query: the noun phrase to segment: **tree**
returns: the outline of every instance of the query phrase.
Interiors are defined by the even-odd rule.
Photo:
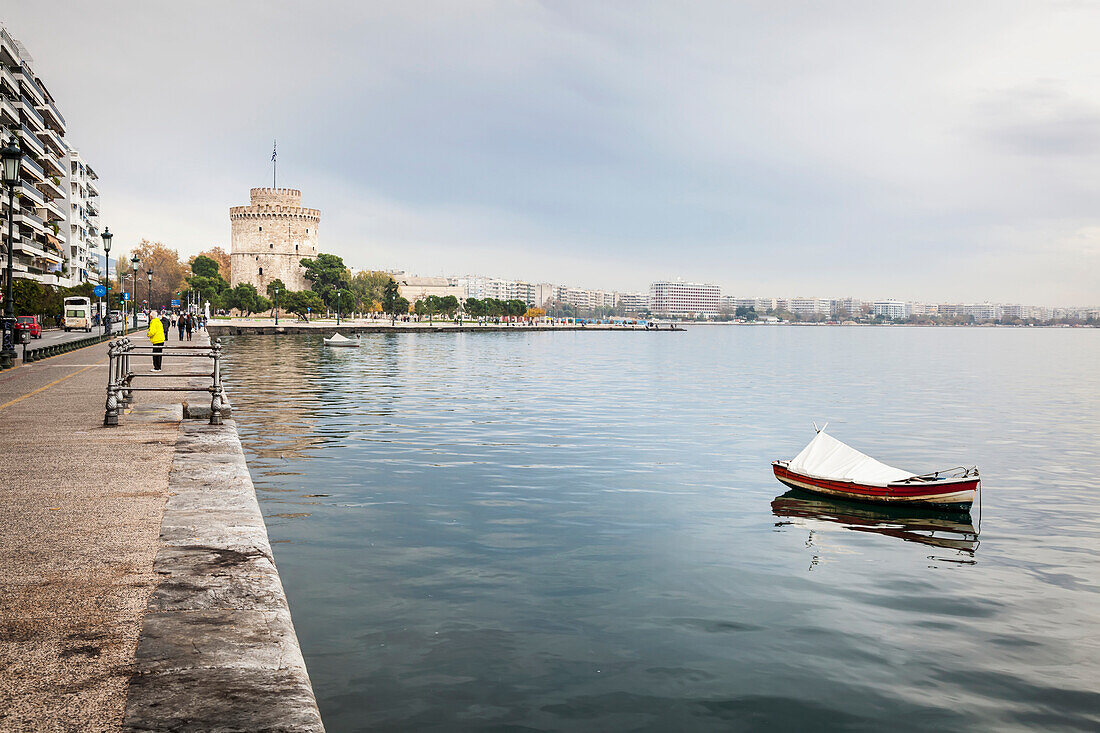
[[[323,253],[319,253],[315,259],[307,258],[302,259],[300,263],[306,271],[305,276],[311,283],[312,290],[320,295],[325,304],[331,307],[335,307],[335,294],[337,289],[347,289],[350,277],[348,270],[339,256]]]
[[[528,318],[540,318],[546,315],[546,310],[542,308],[534,307],[529,307],[524,315],[524,316]]]
[[[313,291],[288,291],[284,301],[283,294],[280,294],[280,305],[290,312],[298,315],[303,318],[307,318],[307,313],[312,312],[316,313],[324,308],[324,304],[317,293]]]
[[[408,300],[402,296],[398,296],[394,302],[394,310],[390,312],[397,314],[408,314],[410,311],[410,304]]]
[[[384,285],[382,303],[383,312],[394,314],[401,312],[408,313],[408,304],[407,300],[403,311],[399,310],[397,306],[397,301],[399,298],[399,289],[396,282],[391,277],[388,282]]]
[[[248,283],[240,283],[237,287],[227,292],[225,305],[230,308],[235,308],[246,314],[250,314],[266,310],[271,307],[270,302],[259,294],[255,287]]]
[[[281,279],[276,278],[266,286],[266,294],[268,298],[273,299],[275,298],[275,290],[277,287],[281,295],[287,293],[288,289]]]
[[[166,306],[175,293],[184,289],[188,268],[180,260],[177,250],[170,249],[161,243],[143,239],[141,244],[125,255],[128,259],[129,255],[136,254],[140,259],[137,294],[138,302],[149,297],[149,307],[160,308]],[[151,269],[153,273],[151,298],[147,295],[149,282],[145,274]]]
[[[754,307],[750,306],[750,307],[741,306],[736,308],[735,316],[739,319],[750,321],[755,321],[758,317]]]
[[[348,288],[355,293],[357,301],[369,307],[374,301],[385,302],[386,289],[393,280],[387,273],[378,271],[361,271],[354,274],[348,284]]]
[[[204,255],[198,255],[190,260],[190,267],[193,275],[211,278],[219,277],[219,264],[214,260]]]
[[[231,281],[231,260],[230,255],[218,246],[214,246],[209,249],[194,256],[189,261],[190,264],[199,257],[205,257],[214,261],[218,264],[218,271],[224,279]]]

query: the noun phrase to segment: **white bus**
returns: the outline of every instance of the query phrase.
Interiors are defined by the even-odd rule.
[[[64,307],[62,325],[66,332],[75,329],[83,329],[89,332],[92,330],[92,316],[90,299],[86,297],[70,297],[64,299]]]

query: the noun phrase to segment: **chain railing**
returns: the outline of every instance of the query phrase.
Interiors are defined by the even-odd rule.
[[[94,335],[59,343],[29,349],[24,342],[23,363],[28,363],[65,353],[109,340],[112,337],[105,335]]]
[[[113,340],[108,347],[109,362],[106,407],[104,421],[105,427],[118,425],[120,407],[124,408],[134,403],[134,392],[179,391],[185,392],[208,391],[211,395],[211,403],[209,425],[222,425],[222,408],[224,401],[224,391],[221,381],[220,372],[222,344],[219,338],[209,346],[137,346],[127,337]],[[160,355],[164,358],[196,358],[212,360],[212,372],[163,373],[159,372],[137,373],[131,367],[131,356],[153,356]],[[180,386],[134,386],[134,380],[140,378],[209,378],[213,381],[210,387],[202,388],[192,385]]]

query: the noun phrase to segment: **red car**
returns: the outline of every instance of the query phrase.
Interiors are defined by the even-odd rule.
[[[42,331],[41,326],[36,316],[19,316],[16,318],[15,331],[28,331],[33,338],[42,338]]]

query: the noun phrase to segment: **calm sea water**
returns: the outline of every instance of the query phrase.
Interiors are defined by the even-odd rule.
[[[245,336],[226,339],[232,400],[309,670],[328,730],[947,730],[1097,730],[1100,717],[1100,330],[1011,329],[711,327],[676,333],[401,334],[364,337],[361,349],[323,349],[318,337]],[[921,471],[977,463],[984,477],[982,519],[932,513],[890,513],[790,493],[771,476],[770,460],[791,457],[812,437],[814,419],[837,437],[894,465]]]

